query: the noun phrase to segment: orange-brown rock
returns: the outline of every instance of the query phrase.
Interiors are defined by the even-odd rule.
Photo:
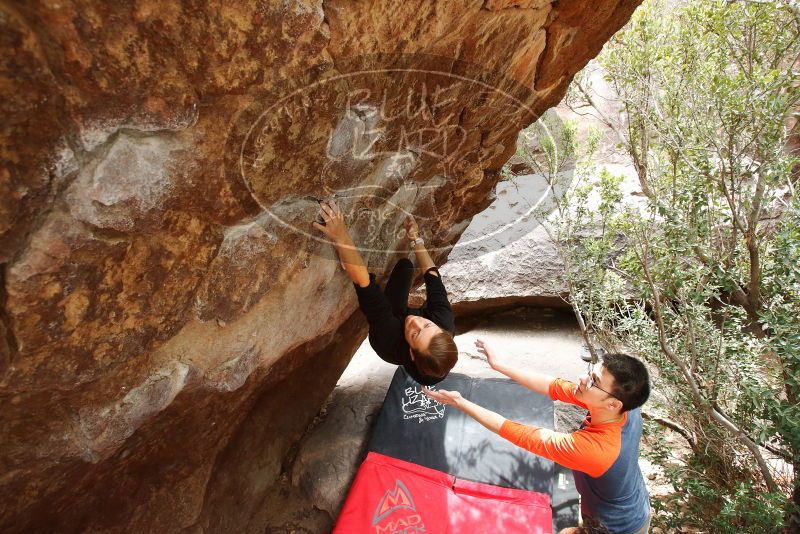
[[[516,133],[561,99],[570,79],[628,19],[640,0],[485,1],[220,0],[198,1],[0,0],[0,532],[258,532],[254,519],[289,450],[308,425],[366,332],[350,285],[327,245],[310,230],[319,197],[338,197],[372,270],[383,273],[404,251],[397,229],[406,211],[416,214],[441,261],[473,215],[486,206],[502,165],[514,153]]]

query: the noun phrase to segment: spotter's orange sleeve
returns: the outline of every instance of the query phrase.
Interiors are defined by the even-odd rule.
[[[571,433],[562,433],[530,425],[526,425],[506,420],[500,430],[500,435],[516,445],[568,468],[583,472],[592,477],[599,477],[613,465],[620,453],[622,428],[627,420],[627,412],[620,421],[593,426],[588,416],[584,422],[583,428]],[[549,394],[552,399],[570,403],[586,408],[585,404],[576,399],[575,394],[576,384],[557,378],[550,385]]]

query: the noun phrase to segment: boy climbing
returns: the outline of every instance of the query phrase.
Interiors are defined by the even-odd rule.
[[[424,276],[426,291],[426,301],[421,308],[408,308],[408,297],[415,274],[413,263],[406,258],[400,259],[394,267],[383,292],[375,281],[375,275],[369,272],[350,235],[339,207],[332,201],[321,201],[319,215],[325,223],[313,222],[313,226],[324,234],[334,244],[344,269],[354,284],[361,310],[369,322],[369,344],[383,360],[403,367],[412,378],[423,385],[433,385],[444,379],[457,361],[458,350],[453,339],[454,317],[439,272],[420,238],[417,223],[410,215],[404,223],[406,234]]]

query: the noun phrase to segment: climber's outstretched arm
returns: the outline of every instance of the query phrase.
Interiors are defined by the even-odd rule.
[[[422,273],[427,273],[427,271],[436,265],[431,258],[421,239],[419,239],[419,229],[414,217],[409,215],[404,222],[404,224],[408,239],[416,243],[413,247],[417,261],[418,267],[421,269]],[[437,271],[433,271],[431,274],[438,277],[439,275]]]
[[[320,201],[320,210],[319,214],[325,223],[312,222],[313,226],[330,239],[336,249],[342,264],[351,280],[360,287],[367,287],[370,282],[369,274],[364,262],[353,242],[338,206],[332,201]]]

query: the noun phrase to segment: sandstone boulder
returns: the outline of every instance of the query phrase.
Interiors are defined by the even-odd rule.
[[[268,492],[278,478],[287,453],[311,421],[366,332],[351,286],[326,244],[309,230],[320,197],[337,197],[372,269],[380,274],[404,251],[396,229],[407,211],[426,221],[437,258],[442,261],[473,215],[484,209],[520,130],[560,100],[570,79],[627,20],[640,0],[500,2],[430,2],[318,0],[155,1],[35,0],[0,3],[0,336],[0,525],[2,532],[240,532],[261,529]]]

